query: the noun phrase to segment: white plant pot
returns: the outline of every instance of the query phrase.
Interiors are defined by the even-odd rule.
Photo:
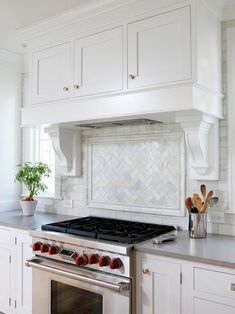
[[[34,215],[38,201],[37,200],[29,201],[20,200],[20,203],[23,213],[24,216],[30,216]]]

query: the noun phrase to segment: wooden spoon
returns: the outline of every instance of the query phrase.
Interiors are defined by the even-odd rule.
[[[201,193],[204,199],[205,202],[206,196],[206,187],[203,183],[200,187]]]
[[[205,202],[208,203],[210,203],[208,202],[212,199],[214,192],[213,191],[210,191],[207,195]]]
[[[185,200],[185,205],[189,212],[191,212],[193,208],[193,204],[191,198],[190,197]]]
[[[213,191],[210,191],[207,195],[206,200],[205,198],[205,202],[202,207],[200,211],[202,213],[203,213],[207,212],[209,205],[209,203],[213,196]]]
[[[202,207],[203,206],[202,201],[200,197],[197,193],[194,193],[193,195],[193,199],[195,204],[199,211],[199,213]]]

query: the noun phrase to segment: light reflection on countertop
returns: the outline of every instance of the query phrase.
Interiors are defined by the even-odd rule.
[[[222,235],[216,234],[208,234],[206,239],[190,239],[187,231],[178,231],[177,239],[173,241],[160,244],[154,244],[152,240],[149,240],[135,245],[135,249],[140,252],[152,254],[193,261],[212,264],[227,267],[235,267],[235,237],[231,236]]]
[[[35,229],[39,227],[44,224],[60,221],[72,219],[77,217],[75,217],[66,215],[62,215],[53,213],[45,213],[36,211],[34,215],[32,216],[24,216],[21,210],[16,210],[12,211],[8,211],[0,212],[0,226],[19,229],[24,230],[30,230]]]

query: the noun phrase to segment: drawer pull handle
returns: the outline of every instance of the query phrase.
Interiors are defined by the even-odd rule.
[[[142,273],[143,271],[143,274],[148,274],[149,272],[149,270],[147,269],[143,269]]]
[[[235,283],[231,283],[230,290],[235,292]]]
[[[69,90],[69,88],[68,87],[64,87],[63,90],[65,92]]]
[[[80,86],[76,84],[72,87],[74,87],[74,89],[79,89],[80,87]]]

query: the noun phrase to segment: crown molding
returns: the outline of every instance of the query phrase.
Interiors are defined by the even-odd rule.
[[[131,3],[138,1],[139,0],[91,0],[88,4],[84,4],[72,9],[54,16],[50,17],[39,22],[19,29],[17,32],[21,39],[22,39],[22,43],[32,40],[40,34],[40,36],[54,31],[62,27],[68,26],[78,21],[85,20],[93,16],[113,10]]]
[[[225,4],[226,1],[224,0],[202,0],[207,7],[215,14],[220,21],[223,21],[223,11]],[[199,0],[195,0],[197,1]]]
[[[235,18],[235,3],[232,4],[232,2],[230,5],[225,7],[223,11],[223,20],[226,21],[234,20]]]
[[[0,66],[10,68],[20,72],[23,70],[23,57],[22,55],[7,51],[7,50],[0,49]]]

